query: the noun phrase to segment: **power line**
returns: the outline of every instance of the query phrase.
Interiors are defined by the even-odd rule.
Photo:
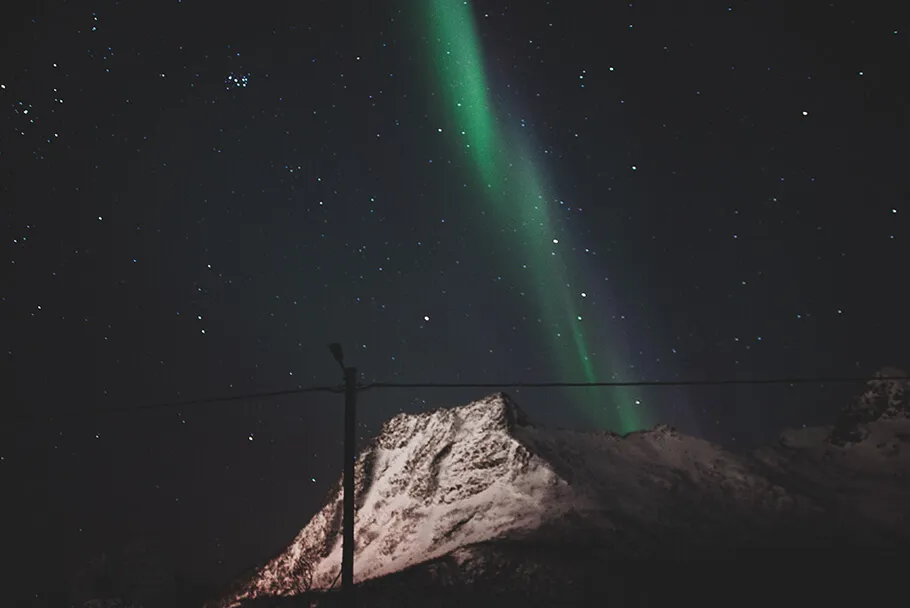
[[[207,398],[169,402],[154,403],[137,406],[126,406],[97,408],[93,411],[116,412],[126,412],[173,407],[179,407],[259,398],[265,398],[317,392],[324,392],[343,393],[343,387],[313,386],[279,391]]]
[[[358,388],[361,390],[376,388],[566,388],[589,387],[629,387],[652,386],[708,386],[741,385],[796,384],[829,384],[864,383],[873,380],[910,380],[910,376],[890,376],[882,378],[873,377],[853,378],[778,378],[742,380],[738,379],[716,380],[662,381],[617,382],[552,382],[530,383],[475,383],[471,384],[453,383],[390,383],[384,382],[372,383]]]
[[[44,417],[49,419],[66,418],[77,416],[86,416],[91,414],[112,413],[129,413],[161,409],[172,409],[190,406],[264,398],[320,392],[344,393],[343,387],[314,386],[277,391],[195,399],[152,403],[130,406],[104,406],[92,408],[86,411],[47,413]]]
[[[376,382],[357,386],[358,391],[377,389],[411,389],[415,388],[438,389],[469,388],[503,389],[510,388],[560,388],[633,387],[662,387],[754,385],[795,384],[853,384],[866,383],[873,380],[910,380],[910,376],[889,376],[885,377],[801,377],[758,379],[745,380],[741,379],[619,382],[524,382],[502,383],[406,383]],[[144,404],[133,406],[104,406],[81,412],[68,412],[48,414],[47,418],[64,418],[72,416],[83,416],[95,413],[128,413],[152,410],[183,407],[322,392],[341,394],[344,390],[343,386],[312,386],[277,391]]]

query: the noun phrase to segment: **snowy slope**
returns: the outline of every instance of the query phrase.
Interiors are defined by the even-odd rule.
[[[400,415],[386,422],[378,438],[357,458],[354,581],[380,576],[518,528],[536,528],[546,518],[556,517],[573,503],[573,491],[545,460],[532,453],[515,438],[513,431],[527,422],[522,412],[506,397],[498,395],[458,408],[442,409],[421,415]],[[339,482],[333,496],[300,533],[287,550],[264,566],[247,586],[237,594],[238,598],[267,594],[288,594],[308,588],[330,588],[339,574],[341,555],[341,527],[343,493]]]
[[[680,434],[665,426],[626,435],[536,429],[508,396],[500,393],[467,405],[415,415],[400,414],[387,422],[374,442],[359,455],[356,466],[354,578],[359,583],[450,555],[477,561],[475,548],[491,541],[596,542],[619,555],[659,555],[669,545],[683,551],[731,542],[759,542],[773,530],[806,530],[826,520],[831,495],[842,494],[844,479],[861,478],[878,470],[875,458],[888,460],[890,475],[910,473],[909,450],[866,445],[841,447],[847,468],[832,467],[824,455],[826,436],[808,430],[788,444],[766,449],[753,456],[737,456],[703,440]],[[284,551],[241,582],[217,605],[232,606],[244,598],[296,594],[309,589],[327,589],[338,583],[341,558],[342,493],[340,480],[328,501]],[[894,506],[863,506],[861,516],[887,519],[883,525],[904,526],[910,497],[893,490]],[[904,421],[881,421],[869,437],[875,445],[900,446]],[[834,515],[857,515],[842,497]],[[856,481],[858,492],[872,492],[876,482]],[[893,486],[889,477],[877,485]]]
[[[815,497],[817,502],[825,504],[829,513],[843,521],[867,521],[883,539],[899,534],[910,539],[910,422],[910,418],[897,417],[874,421],[863,425],[863,440],[846,445],[839,445],[827,440],[829,428],[812,428],[788,431],[782,435],[780,445],[758,449],[754,454],[765,475],[788,487],[798,487],[804,495]]]

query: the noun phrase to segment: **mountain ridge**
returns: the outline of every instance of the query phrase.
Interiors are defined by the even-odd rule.
[[[384,423],[381,432],[360,453],[355,464],[355,582],[361,584],[457,555],[467,555],[498,542],[599,544],[604,558],[715,555],[736,546],[776,546],[786,541],[797,544],[845,530],[844,538],[877,542],[897,529],[905,534],[910,525],[901,515],[901,505],[910,505],[910,495],[896,491],[886,495],[897,502],[897,507],[856,508],[850,496],[837,502],[828,486],[807,481],[835,455],[868,451],[861,459],[839,456],[844,462],[891,461],[894,474],[910,473],[903,435],[910,438],[910,420],[900,418],[862,423],[872,428],[858,444],[838,446],[829,441],[831,432],[808,429],[790,432],[789,439],[742,457],[713,444],[678,432],[666,424],[624,435],[538,428],[506,393],[495,393],[470,404],[415,414],[399,414]],[[236,606],[255,597],[290,596],[335,586],[340,572],[342,491],[340,479],[327,496],[326,502],[286,549],[257,569],[211,606]],[[879,445],[885,437],[888,448],[868,446],[869,436]]]

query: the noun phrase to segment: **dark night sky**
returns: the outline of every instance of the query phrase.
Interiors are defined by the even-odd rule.
[[[253,3],[240,10],[215,2],[47,2],[6,6],[0,70],[0,191],[3,252],[0,297],[3,402],[13,422],[3,425],[0,470],[11,510],[2,530],[35,578],[58,575],[93,551],[143,536],[157,539],[192,576],[220,582],[278,550],[305,524],[341,470],[341,397],[304,395],[114,415],[94,409],[340,383],[340,373],[324,345],[338,340],[366,382],[468,382],[698,379],[868,375],[883,365],[907,365],[906,263],[908,258],[908,14],[887,12],[888,3],[768,2],[471,2],[477,45],[464,25],[433,27],[426,15],[445,0]],[[589,428],[664,421],[730,446],[766,441],[785,426],[823,423],[854,391],[851,387],[786,386],[639,390],[636,404],[598,392],[511,391],[533,419],[544,424]],[[465,402],[489,390],[375,390],[360,397],[363,438],[397,412]],[[462,73],[436,56],[441,45],[450,47],[462,66],[477,52],[488,108],[453,109]],[[485,115],[498,133],[496,183],[484,184],[475,156]],[[540,232],[508,214],[512,212],[550,218]]]

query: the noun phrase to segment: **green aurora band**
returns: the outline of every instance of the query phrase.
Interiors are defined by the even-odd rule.
[[[583,327],[595,320],[581,317],[576,300],[580,290],[573,290],[565,257],[559,251],[573,251],[571,245],[558,239],[540,175],[526,140],[516,132],[510,133],[500,129],[490,99],[488,82],[484,73],[482,54],[471,6],[466,0],[414,0],[428,33],[430,70],[447,103],[447,113],[484,191],[495,221],[489,224],[499,228],[494,238],[510,233],[515,237],[508,266],[521,270],[528,292],[534,295],[539,311],[542,331],[551,342],[551,354],[557,363],[560,377],[576,381],[597,382],[598,377]],[[594,424],[624,433],[644,428],[644,412],[634,388],[568,389],[570,397]],[[609,369],[604,377],[620,382],[615,344],[602,364]]]

